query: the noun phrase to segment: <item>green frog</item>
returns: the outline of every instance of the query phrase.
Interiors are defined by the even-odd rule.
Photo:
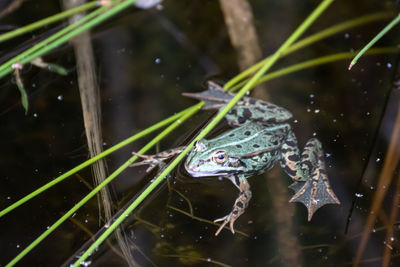
[[[199,140],[195,142],[185,161],[184,167],[189,174],[194,177],[226,177],[239,189],[239,194],[230,213],[223,217],[215,220],[215,222],[222,222],[215,235],[219,234],[222,229],[228,224],[232,233],[234,233],[234,223],[244,212],[249,203],[252,195],[247,178],[263,173],[272,168],[278,162],[285,172],[293,179],[294,183],[290,187],[296,192],[289,202],[299,202],[305,205],[308,210],[308,221],[310,221],[316,210],[327,204],[341,204],[332,190],[328,181],[324,160],[324,155],[320,141],[315,138],[309,139],[300,154],[296,138],[289,124],[285,122],[292,117],[291,113],[285,109],[269,102],[249,97],[243,97],[225,116],[228,124],[234,128],[210,140]],[[234,95],[226,91],[214,82],[209,82],[207,91],[195,94],[183,93],[187,96],[205,101],[205,109],[221,109],[232,99]],[[173,156],[182,151],[185,147],[179,147],[174,149],[162,152],[156,155],[148,156],[135,154],[145,159],[141,162],[133,164],[135,166],[139,165],[150,164],[149,170],[158,165],[164,160]]]

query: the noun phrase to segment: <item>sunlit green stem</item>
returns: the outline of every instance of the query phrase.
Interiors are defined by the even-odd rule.
[[[116,170],[100,184],[95,188],[72,208],[52,225],[36,239],[27,247],[14,258],[11,262],[6,265],[6,267],[10,267],[15,265],[19,261],[45,238],[62,224],[66,220],[71,216],[105,186],[132,164],[137,158],[137,156],[133,156]],[[165,137],[169,133],[174,129],[180,125],[188,118],[198,111],[204,103],[199,103],[191,108],[177,120],[168,127],[161,133],[140,150],[138,152],[139,154],[143,154]]]
[[[378,13],[371,14],[347,21],[330,27],[317,33],[303,39],[295,43],[282,53],[282,57],[290,54],[300,49],[310,45],[325,38],[332,36],[340,32],[359,26],[372,22],[380,20],[387,19],[394,15],[391,13],[385,13],[382,12]],[[270,58],[269,56],[261,61],[245,70],[233,78],[224,85],[224,89],[229,89],[239,82],[252,74],[262,67]]]
[[[15,37],[21,35],[39,28],[53,23],[73,15],[93,8],[97,6],[98,6],[98,1],[93,1],[77,7],[57,14],[38,21],[17,29],[0,35],[0,43]]]
[[[357,62],[360,57],[369,49],[380,39],[390,30],[397,24],[400,22],[400,14],[393,20],[380,32],[360,51],[351,62],[348,68],[350,70]]]
[[[336,61],[348,59],[353,57],[358,52],[343,52],[317,58],[307,61],[296,64],[290,66],[267,74],[261,77],[255,85],[256,86],[267,81],[298,71],[324,64],[330,63]],[[400,48],[394,47],[384,47],[382,48],[377,48],[371,49],[365,53],[369,55],[382,54],[400,53]],[[235,91],[242,87],[249,79],[245,79],[247,80],[242,81],[234,86],[235,87],[230,88],[230,91]]]
[[[184,110],[142,131],[119,143],[111,147],[103,152],[92,158],[82,163],[74,168],[70,170],[43,186],[21,199],[11,205],[3,210],[0,211],[0,218],[6,214],[11,211],[48,189],[67,178],[100,159],[127,145],[140,138],[149,134],[154,131],[159,129],[171,123],[190,111],[193,107]]]
[[[6,75],[12,71],[12,64],[17,62],[21,64],[25,64],[29,62],[33,59],[42,55],[54,49],[70,40],[70,39],[87,30],[95,26],[116,14],[131,6],[136,0],[127,0],[122,2],[116,1],[112,2],[120,2],[114,6],[110,8],[106,7],[102,7],[92,12],[80,20],[73,24],[72,24],[65,29],[53,35],[47,39],[4,64],[0,68],[0,78]]]
[[[0,78],[8,74],[12,69],[12,65],[16,63],[26,64],[31,61],[34,57],[27,57],[35,53],[39,56],[44,54],[40,52],[40,51],[53,42],[64,36],[69,32],[73,31],[76,28],[96,17],[106,10],[106,7],[101,7],[90,13],[80,20],[72,24],[52,35],[51,36],[35,45],[31,48],[21,53],[15,57],[4,63],[0,67]]]
[[[284,43],[274,54],[271,58],[250,80],[233,98],[210,122],[189,145],[185,148],[183,152],[177,156],[143,193],[120,215],[117,219],[88,249],[74,264],[75,267],[79,266],[81,262],[85,261],[90,254],[101,244],[126,217],[130,213],[142,202],[145,197],[153,191],[156,187],[172,170],[182,160],[192,147],[195,141],[204,138],[217,124],[236,103],[257,81],[279,58],[284,50],[288,48],[316,19],[334,0],[323,0],[320,4],[314,11]]]

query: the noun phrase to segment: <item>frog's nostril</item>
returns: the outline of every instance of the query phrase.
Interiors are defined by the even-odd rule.
[[[197,167],[198,167],[204,163],[204,160],[199,160],[198,164],[197,162]]]

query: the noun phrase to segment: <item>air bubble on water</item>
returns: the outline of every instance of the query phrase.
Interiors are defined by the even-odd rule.
[[[182,123],[182,121],[181,120],[177,120],[177,123]]]
[[[161,60],[160,58],[156,58],[155,61],[156,64],[158,64],[162,61]]]
[[[20,248],[20,245],[18,244],[15,246],[18,248]]]
[[[156,7],[156,9],[160,11],[164,9],[164,6],[162,4],[158,4]]]
[[[349,33],[345,33],[344,36],[345,39],[347,39],[351,36],[350,35]]]
[[[314,94],[310,94],[309,96],[310,98],[314,98],[316,96]]]
[[[210,262],[211,262],[211,258],[207,258],[207,261]]]
[[[316,112],[316,114],[320,112],[320,110],[319,109],[315,109],[314,112],[315,114]]]
[[[391,68],[392,67],[391,63],[387,63],[387,68]]]
[[[355,196],[359,198],[363,197],[363,194],[359,193],[355,193]]]
[[[165,237],[164,234],[161,234],[160,237],[163,238]]]
[[[372,232],[375,233],[376,231],[375,227],[374,229],[373,227]]]
[[[247,91],[246,94],[247,96],[250,95],[250,91]]]
[[[294,120],[293,123],[298,123],[298,120]]]
[[[315,132],[311,135],[313,136],[317,136],[317,133]]]
[[[84,222],[87,223],[88,223],[88,220],[86,218]]]
[[[335,119],[333,119],[333,123],[336,123],[338,121]]]
[[[370,189],[373,190],[374,188],[375,187],[371,186]]]
[[[223,179],[220,175],[218,178],[219,181],[222,181]]]
[[[325,157],[327,158],[331,157],[332,154],[328,153],[325,153]]]
[[[392,243],[395,239],[393,236],[389,238],[391,242],[392,240]]]
[[[380,158],[376,158],[376,162],[380,162],[381,159]]]
[[[371,113],[370,112],[366,112],[366,114],[368,117]]]
[[[311,112],[311,109],[310,108],[306,108],[308,109],[305,111],[310,112]]]
[[[33,117],[37,118],[38,116],[38,114],[37,113],[33,113]]]
[[[60,95],[56,98],[60,101],[63,100],[63,96],[61,95]]]

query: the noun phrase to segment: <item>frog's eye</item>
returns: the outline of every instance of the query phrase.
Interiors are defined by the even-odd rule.
[[[222,150],[220,150],[215,152],[212,158],[214,162],[219,163],[217,164],[221,164],[225,162],[228,158],[228,156],[226,152]]]

